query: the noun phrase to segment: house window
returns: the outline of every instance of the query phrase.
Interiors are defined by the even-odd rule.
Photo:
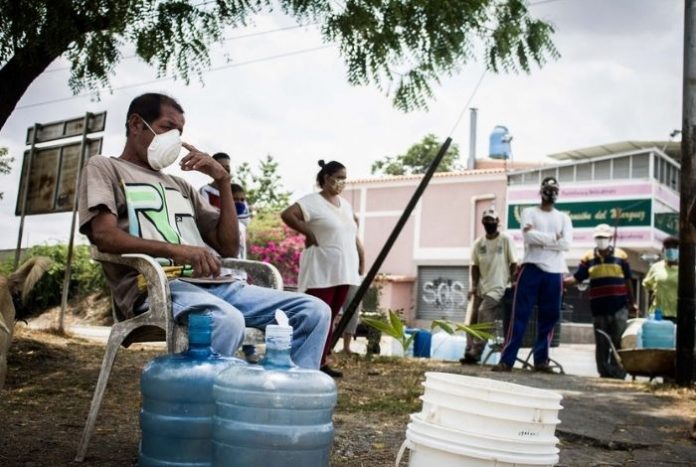
[[[612,176],[613,179],[626,179],[630,177],[630,157],[621,157],[612,160],[613,163]]]
[[[584,163],[576,166],[576,181],[587,181],[592,180],[592,169],[593,167],[591,163]]]
[[[632,156],[632,169],[631,178],[645,178],[649,177],[649,169],[650,159],[648,154],[641,154]]]
[[[594,163],[594,173],[593,180],[607,180],[611,179],[611,160],[605,160],[599,161]]]
[[[573,182],[575,179],[575,166],[566,166],[559,168],[559,177],[558,182]]]

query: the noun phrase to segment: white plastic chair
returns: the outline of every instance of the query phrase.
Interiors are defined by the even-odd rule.
[[[92,245],[91,258],[101,262],[108,262],[130,266],[142,274],[146,280],[150,305],[148,310],[134,317],[123,320],[113,306],[114,322],[108,340],[97,383],[93,396],[89,412],[77,452],[76,461],[80,462],[84,460],[89,443],[95,429],[96,419],[119,346],[128,347],[133,343],[166,341],[168,353],[184,351],[188,345],[186,327],[176,322],[172,316],[169,283],[161,266],[151,256],[140,254],[131,254],[117,255],[101,253]],[[275,266],[265,262],[224,258],[222,262],[224,267],[245,271],[254,285],[283,290],[283,278]],[[255,344],[263,341],[263,333],[258,329],[246,328],[244,344]]]

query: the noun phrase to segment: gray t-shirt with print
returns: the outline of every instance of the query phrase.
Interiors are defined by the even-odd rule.
[[[179,244],[205,246],[202,236],[216,228],[220,212],[208,204],[189,183],[178,177],[144,168],[119,158],[93,156],[84,167],[79,198],[80,232],[91,238],[91,221],[103,208],[116,215],[119,228],[137,237]],[[143,296],[136,285],[138,272],[126,266],[103,262],[104,273],[118,309],[125,318],[134,316],[134,307]],[[174,264],[170,259],[157,258],[163,264]]]

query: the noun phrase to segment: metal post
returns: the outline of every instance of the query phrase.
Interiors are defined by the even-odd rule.
[[[67,306],[70,282],[72,260],[75,229],[76,223],[78,203],[81,183],[81,171],[87,145],[87,139],[89,119],[93,115],[86,112],[83,123],[83,131],[80,148],[76,171],[75,189],[74,194],[71,225],[63,285],[61,307],[59,315],[58,330],[60,333],[64,333],[64,319]]]
[[[467,170],[474,170],[476,167],[476,150],[477,128],[477,108],[470,108],[470,124],[469,147],[469,156],[467,164]]]
[[[436,170],[453,140],[449,136],[442,145],[438,153],[428,168],[421,181],[394,228],[371,267],[353,298],[346,308],[341,319],[337,325],[332,337],[329,348],[333,348],[339,337],[341,337],[347,325],[374,279],[392,247],[398,237]]]
[[[680,386],[692,386],[694,379],[695,285],[696,281],[695,264],[695,252],[696,226],[689,222],[689,214],[696,201],[696,168],[693,163],[696,156],[696,36],[696,0],[685,0],[683,103],[681,157],[680,224],[679,235],[680,241],[678,299],[677,312],[676,381]]]
[[[28,157],[27,167],[24,179],[24,193],[22,194],[21,209],[20,207],[21,215],[17,245],[14,262],[14,270],[18,269],[21,251],[21,243],[23,234],[25,217],[26,215],[26,207],[29,189],[29,183],[38,130],[42,127],[37,123],[35,123],[33,128],[31,146]]]

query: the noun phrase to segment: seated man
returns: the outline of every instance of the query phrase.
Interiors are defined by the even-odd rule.
[[[235,257],[239,250],[239,229],[230,183],[230,174],[209,155],[180,140],[184,125],[183,109],[174,99],[164,95],[151,93],[139,96],[132,101],[127,113],[125,146],[119,158],[93,156],[85,166],[79,197],[80,229],[100,251],[114,254],[143,253],[154,257],[176,276],[170,283],[173,317],[180,318],[190,311],[209,310],[213,315],[212,347],[222,355],[232,355],[242,342],[245,326],[263,329],[274,320],[275,311],[280,308],[286,312],[294,329],[291,355],[300,367],[318,369],[329,326],[330,310],[321,300],[303,294],[283,292],[249,285],[230,276],[219,277],[221,261],[214,251],[223,256]],[[104,263],[104,272],[119,311],[127,318],[147,309],[147,298],[138,285],[138,271],[120,265]],[[189,183],[160,171],[176,161],[182,146],[190,152],[179,162],[183,171],[199,171],[209,176],[220,186],[220,210],[211,207]]]

